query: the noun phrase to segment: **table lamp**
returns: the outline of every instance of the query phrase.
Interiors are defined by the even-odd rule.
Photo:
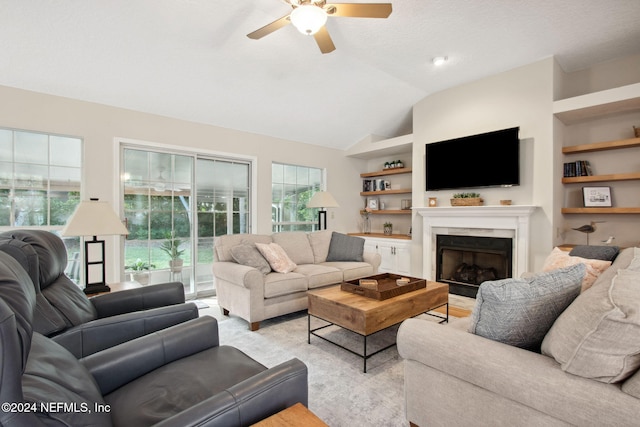
[[[325,208],[339,207],[338,203],[330,193],[326,191],[319,191],[315,192],[305,207],[310,208],[321,208],[318,212],[318,229],[326,229],[326,212]],[[324,218],[324,228],[322,226]]]
[[[85,240],[84,245],[85,277],[86,285],[84,290],[85,294],[92,294],[102,292],[109,292],[110,288],[106,284],[105,251],[105,240],[97,240],[97,236],[116,235],[128,235],[128,231],[114,211],[107,202],[100,202],[97,198],[93,198],[88,201],[81,201],[61,232],[61,236],[93,236],[93,240]],[[99,280],[92,281],[90,274],[90,266],[92,272],[100,276]],[[93,245],[93,249],[90,253],[90,245]]]

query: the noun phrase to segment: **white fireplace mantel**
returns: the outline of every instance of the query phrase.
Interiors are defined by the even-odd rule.
[[[423,277],[431,280],[435,280],[435,262],[436,256],[435,234],[459,234],[484,236],[489,235],[502,235],[506,232],[510,234],[513,239],[513,277],[518,277],[529,269],[528,260],[530,233],[530,217],[538,206],[526,205],[517,205],[503,206],[494,206],[435,207],[418,207],[412,209],[423,217]]]

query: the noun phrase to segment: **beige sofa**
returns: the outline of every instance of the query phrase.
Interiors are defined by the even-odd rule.
[[[560,315],[542,341],[542,353],[529,351],[467,332],[473,318],[460,319],[446,326],[419,319],[409,319],[400,326],[397,339],[398,350],[405,363],[405,396],[407,420],[414,426],[458,426],[481,425],[504,426],[637,426],[640,422],[640,373],[637,369],[640,349],[640,335],[638,319],[640,287],[637,269],[621,295],[622,305],[607,307],[620,290],[623,270],[630,272],[634,253],[640,254],[637,248],[628,248],[621,252],[610,267],[601,274],[591,288],[580,294]],[[615,311],[626,302],[629,308],[624,315]],[[602,327],[604,318],[609,318],[608,330]],[[617,373],[622,375],[607,377],[602,372]],[[604,339],[594,342],[599,333]]]
[[[260,321],[298,311],[304,310],[308,307],[307,290],[314,289],[370,275],[376,274],[381,261],[380,254],[363,252],[361,261],[339,261],[327,262],[333,232],[325,230],[311,233],[299,232],[284,232],[271,235],[241,234],[220,236],[215,239],[213,271],[218,302],[225,315],[230,313],[248,321],[250,329],[254,331],[258,329]],[[269,272],[265,274],[254,267],[237,263],[233,256],[232,249],[239,245],[251,245],[274,242],[281,246],[289,257],[297,265],[293,271],[285,273]]]

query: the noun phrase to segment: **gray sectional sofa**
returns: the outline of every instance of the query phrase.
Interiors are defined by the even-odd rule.
[[[363,252],[362,248],[364,241],[358,238],[325,230],[310,233],[300,232],[283,232],[270,235],[242,234],[220,236],[215,239],[213,271],[219,305],[225,315],[230,313],[248,321],[251,330],[258,330],[260,321],[267,319],[306,309],[308,305],[307,290],[314,289],[358,278],[376,274],[381,261],[380,254]],[[256,244],[269,244],[274,243],[282,247],[295,266],[294,270],[284,273],[272,271],[268,265],[264,268],[264,260],[259,256],[251,256],[257,252],[255,248]]]
[[[478,302],[471,317],[455,321],[446,326],[419,319],[405,320],[399,330],[397,340],[398,349],[405,362],[405,398],[407,419],[414,426],[459,426],[480,425],[503,426],[637,426],[640,422],[640,274],[640,248],[627,248],[620,253],[612,264],[597,279],[592,287],[581,293],[557,317],[541,343],[540,352],[531,351],[471,333]]]

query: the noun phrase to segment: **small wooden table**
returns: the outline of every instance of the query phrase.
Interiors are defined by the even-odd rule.
[[[440,323],[448,321],[448,295],[449,285],[444,283],[428,281],[426,287],[384,300],[377,300],[341,290],[340,285],[316,290],[308,291],[308,343],[310,343],[312,334],[363,358],[363,370],[366,374],[366,360],[372,356],[395,345],[395,343],[367,355],[367,336],[397,324],[409,318],[425,313],[442,319]],[[355,352],[336,343],[315,332],[323,328],[336,325],[360,335],[364,337],[364,346],[362,354]],[[311,316],[324,320],[330,324],[311,329]],[[446,306],[446,312],[445,317],[426,312]]]
[[[296,404],[265,419],[253,425],[253,427],[292,427],[296,426],[307,427],[328,427],[328,425],[321,420],[303,405],[300,403],[296,403]]]

